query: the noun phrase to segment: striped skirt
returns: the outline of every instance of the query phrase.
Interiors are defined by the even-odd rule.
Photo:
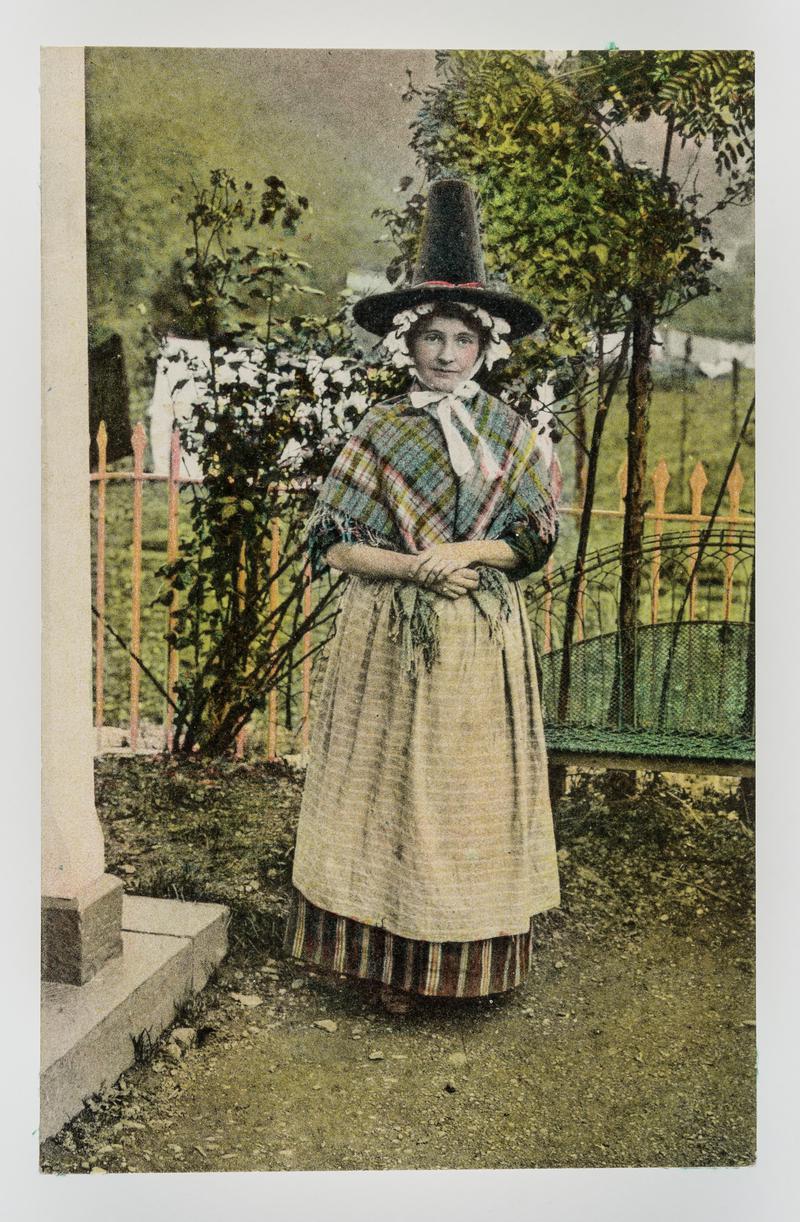
[[[331,913],[312,904],[294,887],[284,943],[285,954],[316,965],[325,970],[364,980],[378,982],[403,991],[434,997],[475,997],[504,992],[521,984],[530,969],[533,944],[532,931],[472,941],[432,942],[401,937],[386,930]]]

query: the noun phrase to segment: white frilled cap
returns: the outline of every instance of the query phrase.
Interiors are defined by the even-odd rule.
[[[438,302],[424,302],[400,312],[393,317],[393,328],[383,337],[382,346],[389,356],[392,364],[400,369],[413,367],[413,360],[407,346],[407,335],[414,323],[424,316],[434,312]],[[497,360],[507,359],[511,351],[509,345],[503,337],[511,331],[510,325],[505,319],[491,315],[481,307],[459,301],[454,304],[473,316],[489,335],[482,362],[489,370]]]

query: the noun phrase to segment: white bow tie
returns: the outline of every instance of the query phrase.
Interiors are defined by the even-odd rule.
[[[480,388],[477,383],[468,381],[453,391],[411,391],[409,397],[415,409],[436,404],[436,414],[440,422],[447,445],[451,464],[456,475],[462,477],[474,470],[475,462],[466,443],[453,423],[454,414],[466,432],[477,439],[477,448],[482,472],[487,479],[494,480],[500,475],[501,469],[484,439],[478,433],[463,400],[475,397]]]

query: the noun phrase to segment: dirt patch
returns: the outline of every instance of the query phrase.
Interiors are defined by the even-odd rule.
[[[646,776],[634,800],[615,791],[614,776],[575,776],[556,813],[564,902],[540,920],[534,970],[523,988],[496,999],[428,1003],[412,1017],[385,1016],[364,987],[315,973],[278,957],[301,776],[286,768],[115,759],[99,762],[98,803],[107,836],[109,869],[125,874],[130,890],[225,901],[233,906],[233,950],[216,979],[176,1020],[191,1031],[182,1050],[165,1035],[150,1062],[135,1067],[42,1149],[42,1169],[51,1172],[126,1171],[736,1165],[752,1162],[755,1152],[755,1094],[753,842],[730,784]]]

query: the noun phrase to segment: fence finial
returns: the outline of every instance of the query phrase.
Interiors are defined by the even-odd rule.
[[[726,487],[731,500],[732,510],[735,513],[738,509],[738,503],[744,484],[744,476],[740,464],[737,460],[728,479]],[[732,508],[735,502],[736,509]]]
[[[654,489],[654,507],[656,513],[664,513],[666,493],[670,480],[670,473],[664,458],[662,455],[652,474],[652,481]]]
[[[698,460],[696,463],[688,482],[692,496],[692,504],[691,511],[693,515],[699,515],[702,510],[702,499],[704,491],[708,483],[708,478],[702,463]]]
[[[143,455],[147,440],[146,432],[143,424],[140,419],[133,428],[131,438],[134,457],[136,459]]]

